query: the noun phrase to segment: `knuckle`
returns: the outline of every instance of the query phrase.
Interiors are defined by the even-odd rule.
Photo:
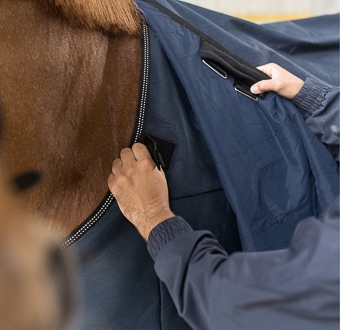
[[[126,186],[126,185],[128,182],[129,181],[127,176],[123,174],[122,174],[118,176],[117,177],[117,185],[116,183],[117,188],[123,186],[123,187]]]
[[[141,159],[141,165],[142,169],[147,171],[152,170],[153,170],[153,166],[154,168],[152,161],[146,158],[145,157],[142,161]]]
[[[125,170],[125,172],[126,176],[130,176],[128,177],[134,176],[136,171],[135,170],[134,166],[130,165],[132,164],[127,164]]]
[[[267,82],[263,81],[262,81],[260,82],[259,82],[257,86],[260,93],[261,92],[266,91],[267,89],[267,84],[268,86]]]

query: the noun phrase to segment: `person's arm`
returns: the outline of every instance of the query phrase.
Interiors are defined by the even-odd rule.
[[[289,249],[269,252],[237,253],[228,256],[209,231],[193,231],[181,217],[175,217],[162,222],[151,231],[148,242],[148,249],[155,262],[155,269],[158,276],[166,285],[179,313],[193,329],[249,329],[253,330],[280,329],[337,329],[339,320],[338,285],[339,278],[338,267],[338,239],[339,199],[327,215],[326,224],[316,219],[310,219],[302,222]]]
[[[280,95],[292,101],[303,117],[311,130],[321,142],[325,144],[339,163],[339,133],[333,133],[338,131],[339,127],[339,87],[331,87],[318,80],[307,78],[305,83],[300,79],[279,66],[272,63],[263,66],[257,67],[273,79],[261,81],[251,87],[251,91],[255,94],[271,91],[275,91]]]
[[[299,92],[292,101],[304,118],[308,126],[321,142],[325,144],[338,162],[339,162],[339,134],[333,131],[332,126],[335,126],[336,130],[339,129],[339,87],[330,87],[315,79],[307,78],[305,83]]]
[[[108,182],[110,190],[115,197],[122,212],[148,242],[148,249],[155,262],[155,269],[157,274],[167,287],[179,313],[193,329],[262,329],[336,329],[338,323],[339,241],[339,207],[330,215],[331,221],[324,222],[314,219],[301,223],[290,249],[270,252],[238,253],[228,256],[209,231],[193,231],[185,221],[171,212],[169,206],[167,185],[164,173],[158,170],[145,146],[136,143],[131,149],[124,149],[121,154],[121,158],[114,162]]]

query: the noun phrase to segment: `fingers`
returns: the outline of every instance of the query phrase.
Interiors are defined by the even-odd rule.
[[[257,83],[253,85],[250,89],[253,94],[258,94],[263,93],[269,91],[275,91],[276,86],[276,82],[272,79],[270,80],[264,80]],[[277,65],[273,63],[269,63],[261,66],[258,66],[257,69],[263,72],[271,78],[273,78],[273,71],[277,69]]]
[[[148,171],[153,171],[156,166],[146,146],[142,144],[138,143],[133,145],[132,149],[128,148],[123,149],[120,154],[121,158],[117,158],[112,165],[112,172],[108,178],[108,185],[110,190],[113,195],[117,198],[117,194],[119,195],[120,188],[122,181],[126,182],[126,178],[136,177],[136,173],[140,173],[140,169]]]
[[[254,94],[265,93],[263,92],[272,91],[277,92],[281,96],[291,100],[293,99],[302,87],[304,83],[301,79],[295,76],[291,73],[278,65],[274,63],[270,63],[262,66],[259,66],[258,69],[267,74],[272,79],[261,81],[253,85],[250,90]]]
[[[112,172],[113,174],[119,172],[120,169],[122,168],[123,164],[121,159],[119,158],[118,158],[115,160],[114,161],[112,165]]]
[[[273,63],[268,63],[270,64],[261,65],[263,66],[258,66],[257,69],[263,72],[271,78],[273,78],[273,71],[276,67],[277,65]]]
[[[118,158],[113,162],[112,167],[112,173],[115,174],[119,173],[121,170],[127,166],[131,165],[137,161],[146,161],[153,166],[155,166],[155,165],[149,152],[146,146],[140,143],[137,143],[132,146],[132,149],[128,148],[123,149],[121,152],[120,157],[122,158]]]
[[[134,154],[130,148],[126,148],[121,151],[120,156],[121,159],[123,164],[130,162],[132,162],[136,161]]]
[[[250,89],[253,94],[258,94],[263,93],[269,91],[276,91],[277,87],[276,81],[274,80],[263,80],[253,85]]]
[[[132,150],[135,158],[137,161],[145,160],[146,159],[151,161],[152,162],[153,162],[152,158],[146,146],[140,143],[137,143],[132,146]]]

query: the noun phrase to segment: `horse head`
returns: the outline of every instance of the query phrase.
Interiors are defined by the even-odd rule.
[[[70,314],[72,300],[68,260],[60,246],[59,239],[42,225],[39,220],[28,215],[17,200],[17,196],[22,189],[27,189],[37,180],[38,176],[32,173],[23,175],[14,181],[0,176],[0,329],[16,330],[21,329],[64,329]]]
[[[56,231],[66,235],[88,216],[107,194],[107,178],[111,170],[112,161],[119,153],[122,148],[129,145],[134,127],[139,93],[141,58],[141,17],[133,1],[93,0],[28,0],[22,1],[2,0],[0,4],[0,88],[2,105],[2,138],[0,152],[0,329],[62,329],[67,321],[71,304],[70,290],[67,261],[59,245],[59,238],[46,229],[46,223]]]

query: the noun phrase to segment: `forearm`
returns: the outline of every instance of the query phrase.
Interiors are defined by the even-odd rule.
[[[262,327],[267,323],[266,316],[273,300],[282,299],[282,294],[269,289],[265,287],[260,289],[262,283],[270,268],[268,263],[257,262],[250,254],[240,253],[233,254],[230,258],[210,232],[206,231],[194,231],[179,216],[167,220],[156,227],[150,234],[148,244],[148,249],[155,262],[155,268],[157,275],[166,285],[179,314],[193,329],[200,330],[212,329],[216,330],[223,329],[270,329]],[[278,326],[275,321],[275,329],[283,329]]]
[[[195,330],[254,329],[267,329],[271,327],[263,327],[266,323],[266,316],[273,300],[282,299],[282,295],[265,287],[261,290],[261,283],[269,269],[263,269],[262,263],[257,263],[255,259],[247,260],[247,253],[234,253],[230,258],[209,231],[193,231],[181,218],[177,217],[165,221],[156,227],[150,234],[148,244],[149,251],[155,261],[155,268],[157,275],[165,284],[180,316]],[[276,322],[272,328],[282,329]]]
[[[191,227],[180,217],[175,217],[165,221],[154,228],[149,237],[148,245],[148,249],[155,262],[155,269],[158,276],[166,285],[173,300],[180,316],[194,329],[218,329],[211,324],[217,321],[207,312],[212,309],[210,296],[211,282],[211,273],[218,264],[224,261],[228,258],[227,254],[214,238],[210,232],[206,231],[193,231]],[[217,303],[218,299],[214,299],[213,306]],[[213,254],[213,260],[211,260],[211,254]]]
[[[300,225],[289,250],[246,253],[234,253],[229,257],[209,231],[195,231],[179,217],[169,219],[155,227],[149,236],[148,249],[155,261],[155,269],[158,276],[166,285],[180,316],[194,329],[250,329],[254,330],[299,328],[300,329],[335,329],[338,321],[338,267],[334,258],[338,253],[334,246],[338,239],[337,229],[333,228],[337,223],[338,212],[329,226],[316,219],[307,220]],[[328,238],[326,244],[318,244],[318,248],[310,244],[311,237],[318,242],[326,233]],[[320,260],[320,253],[329,256]],[[328,269],[326,274],[322,269]],[[322,311],[327,309],[327,315]]]
[[[304,118],[308,126],[321,142],[325,144],[336,159],[339,162],[339,136],[333,133],[331,129],[332,124],[339,128],[339,87],[331,87],[317,80],[307,78],[305,83],[292,102],[297,108]]]

